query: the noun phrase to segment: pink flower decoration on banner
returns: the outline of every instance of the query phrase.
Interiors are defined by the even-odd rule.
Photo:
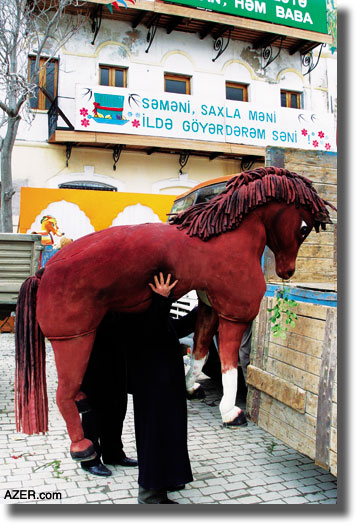
[[[81,110],[80,108],[80,115],[84,116],[84,117],[88,115],[88,110],[86,108],[82,108]]]
[[[317,140],[314,140],[313,143],[312,143],[315,148],[317,148],[319,144]]]
[[[90,123],[88,119],[85,118],[81,120],[81,125],[85,127],[89,126]]]
[[[326,143],[325,145],[325,149],[328,150],[332,149],[331,148],[331,147],[330,143]]]
[[[305,128],[301,130],[302,135],[305,136],[309,133],[307,131]]]
[[[324,132],[323,131],[319,131],[318,134],[319,137],[322,138],[325,136]]]
[[[140,125],[140,121],[136,119],[135,118],[132,122],[132,125],[136,128],[138,128]]]

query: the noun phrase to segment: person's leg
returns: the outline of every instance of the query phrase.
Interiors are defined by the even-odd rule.
[[[91,474],[99,476],[110,476],[112,473],[108,468],[103,465],[100,459],[101,453],[101,449],[99,441],[98,430],[98,419],[96,411],[97,410],[91,409],[82,414],[82,425],[85,437],[93,442],[94,447],[97,454],[96,458],[92,460],[84,462],[81,462],[81,468]]]
[[[185,389],[183,361],[180,352],[175,354],[174,349],[168,349],[160,354],[159,364],[150,355],[146,360],[143,355],[140,364],[136,366],[136,372],[139,376],[137,387],[133,393],[136,441],[139,467],[139,487],[167,492],[167,489],[185,485],[193,480],[190,465],[187,446],[187,411]]]
[[[253,320],[248,325],[243,335],[239,351],[239,362],[241,366],[243,373],[245,381],[246,382],[247,371],[247,367],[250,362],[250,357],[252,337],[252,328]]]

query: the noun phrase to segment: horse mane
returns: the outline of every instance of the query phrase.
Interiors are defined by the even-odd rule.
[[[256,208],[273,200],[286,202],[288,204],[294,203],[296,207],[302,206],[308,209],[313,214],[315,231],[319,232],[320,225],[324,231],[327,224],[332,222],[326,206],[336,210],[334,206],[320,197],[317,193],[309,179],[283,168],[278,168],[273,167],[263,167],[243,172],[233,177],[227,182],[225,190],[209,201],[197,204],[169,219],[170,224],[178,225],[179,230],[186,229],[189,236],[196,236],[205,241],[224,232],[236,229],[248,213]]]

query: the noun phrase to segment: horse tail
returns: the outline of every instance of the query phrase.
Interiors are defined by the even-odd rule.
[[[22,285],[19,293],[16,310],[15,338],[16,344],[15,400],[15,407],[16,429],[28,434],[34,434],[45,433],[48,429],[48,404],[46,382],[45,355],[45,338],[36,319],[36,305],[37,293],[43,271],[39,270],[36,275],[28,278]]]

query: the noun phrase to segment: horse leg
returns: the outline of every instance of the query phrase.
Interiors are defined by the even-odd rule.
[[[65,421],[71,441],[70,451],[72,459],[76,460],[85,461],[91,459],[96,455],[93,445],[90,440],[84,438],[84,434],[79,413],[75,401],[76,396],[80,390],[81,385],[87,366],[95,337],[95,332],[87,335],[71,339],[51,341],[54,352],[56,365],[58,376],[58,385],[56,399],[58,407]]]
[[[214,310],[199,300],[196,327],[194,334],[194,346],[191,358],[191,365],[186,377],[186,383],[187,397],[190,399],[204,397],[204,393],[200,384],[195,382],[196,378],[199,376],[207,358],[209,346],[215,333],[216,333],[218,325],[218,316]]]
[[[224,426],[240,426],[247,423],[245,417],[241,409],[235,405],[237,389],[238,373],[238,354],[243,335],[249,323],[239,323],[220,318],[219,327],[219,352],[221,364],[223,392],[223,396],[219,406],[222,419]]]

